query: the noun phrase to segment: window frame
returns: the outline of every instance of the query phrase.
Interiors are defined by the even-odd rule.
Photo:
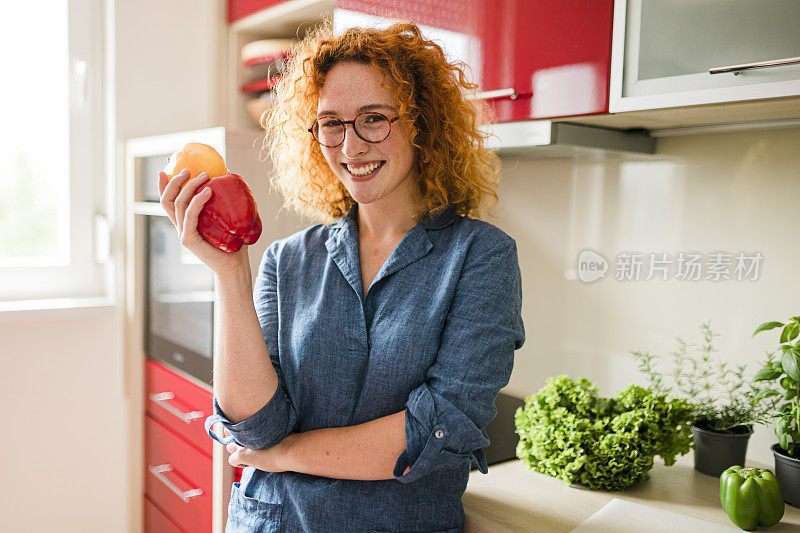
[[[109,80],[105,50],[114,50],[107,47],[106,23],[107,5],[106,0],[67,0],[68,33],[69,143],[68,227],[69,239],[69,260],[67,264],[38,266],[34,264],[0,267],[0,301],[111,297],[112,264],[109,260],[110,232],[107,213],[112,206],[106,193],[112,190],[111,182],[107,182],[104,176],[108,173],[106,135],[110,128],[106,119],[114,109],[108,109],[107,84]],[[46,143],[46,129],[43,127],[43,143]],[[81,75],[83,60],[86,74]]]

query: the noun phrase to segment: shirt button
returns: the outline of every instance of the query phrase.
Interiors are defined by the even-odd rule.
[[[436,438],[440,439],[444,437],[444,432],[440,429],[435,432],[435,434]]]

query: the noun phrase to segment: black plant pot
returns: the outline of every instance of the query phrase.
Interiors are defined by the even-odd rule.
[[[691,429],[695,444],[694,457],[695,469],[708,475],[718,477],[728,468],[734,465],[744,466],[748,442],[753,430],[749,428],[743,428],[741,433],[725,433],[713,431],[692,425]]]
[[[785,502],[794,507],[800,507],[800,459],[792,457],[776,443],[771,448],[775,461],[775,474],[780,485],[783,496]]]

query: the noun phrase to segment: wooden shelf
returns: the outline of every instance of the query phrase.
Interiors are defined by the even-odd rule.
[[[242,47],[249,42],[262,39],[299,39],[305,36],[306,31],[326,18],[332,17],[336,4],[336,0],[290,0],[262,10],[236,21],[228,27],[228,60],[226,82],[227,106],[225,123],[229,128],[259,130],[258,126],[248,113],[246,107],[247,96],[239,91],[244,81],[243,69],[240,56]]]
[[[237,21],[230,25],[231,32],[239,34],[251,34],[261,38],[282,37],[300,37],[303,35],[296,35],[297,28],[315,23],[324,18],[332,16],[336,4],[335,0],[290,0],[252,14]]]

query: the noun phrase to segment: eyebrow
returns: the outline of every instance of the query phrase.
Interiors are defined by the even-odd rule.
[[[369,104],[359,108],[356,113],[359,114],[368,111],[383,109],[388,109],[396,112],[397,108],[393,106],[385,104]],[[338,112],[325,110],[326,111],[320,111],[317,113],[317,117],[328,116],[338,116]]]

